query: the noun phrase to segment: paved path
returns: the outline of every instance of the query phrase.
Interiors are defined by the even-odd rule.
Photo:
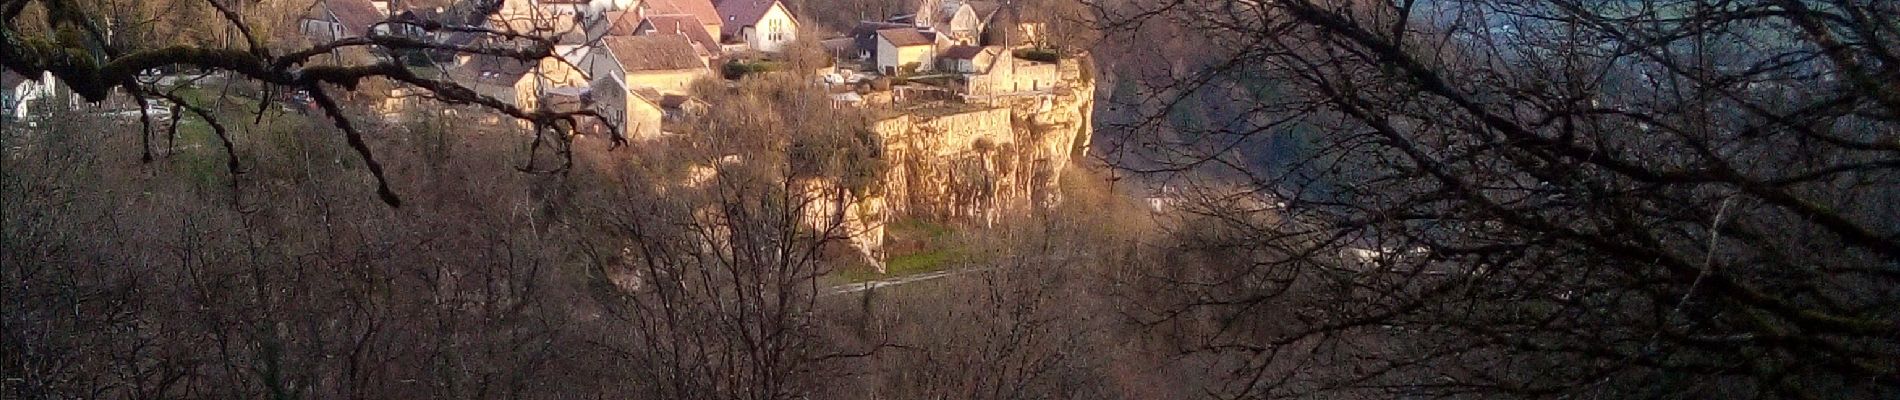
[[[825,289],[824,296],[831,296],[857,293],[879,288],[932,280],[966,273],[982,271],[990,268],[968,268],[964,269],[954,269],[902,276],[864,282],[836,285]]]

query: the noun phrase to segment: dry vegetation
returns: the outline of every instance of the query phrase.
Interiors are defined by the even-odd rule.
[[[853,259],[838,256],[840,225],[809,225],[803,215],[836,197],[804,191],[796,182],[851,170],[850,146],[823,145],[843,153],[809,153],[810,141],[855,138],[838,117],[797,118],[799,90],[751,80],[737,89],[707,88],[709,99],[758,105],[752,115],[713,115],[687,135],[610,152],[605,139],[576,139],[576,167],[560,175],[521,173],[524,139],[508,124],[489,126],[449,117],[365,127],[395,189],[411,201],[399,209],[381,204],[361,178],[359,161],[322,118],[272,111],[258,124],[231,127],[243,174],[228,175],[211,134],[185,135],[150,165],[137,162],[138,137],[119,133],[134,122],[73,113],[47,119],[39,128],[6,127],[4,297],[4,392],[15,397],[616,398],[1186,397],[1189,387],[1169,387],[1160,345],[1121,316],[1112,280],[1138,266],[1144,213],[1089,173],[1066,173],[1064,205],[994,230],[958,226],[958,241],[985,263],[953,263],[945,267],[973,271],[925,283],[850,295],[828,295],[829,275]],[[699,165],[718,173],[700,186],[678,184]]]

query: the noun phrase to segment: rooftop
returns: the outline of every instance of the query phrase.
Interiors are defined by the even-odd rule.
[[[675,35],[651,35],[645,36],[610,37],[603,38],[602,42],[609,50],[624,71],[651,71],[705,68],[704,60],[700,58],[695,47],[686,37]]]
[[[721,32],[722,36],[728,36],[738,34],[743,27],[754,24],[760,20],[774,5],[778,4],[778,0],[724,0],[716,5],[719,17],[724,18]]]
[[[895,46],[902,47],[929,45],[933,43],[914,27],[907,27],[901,28],[882,29],[877,31],[877,35],[883,37]]]
[[[722,24],[721,15],[710,0],[647,0],[644,6],[651,10],[650,15],[684,14],[693,16],[703,23],[716,25]]]
[[[651,15],[640,25],[653,29],[653,34],[683,36],[703,50],[708,56],[720,54],[719,41],[711,37],[703,27],[702,22],[695,16],[684,14],[668,14],[666,15]],[[644,32],[636,32],[635,35],[647,34]]]

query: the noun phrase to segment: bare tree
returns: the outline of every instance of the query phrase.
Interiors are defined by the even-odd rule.
[[[260,36],[239,9],[253,2],[226,0],[180,3],[215,14],[221,28],[235,31],[240,39],[227,44],[161,40],[116,33],[109,28],[124,21],[170,21],[160,24],[145,22],[145,26],[190,26],[172,9],[127,10],[78,0],[10,0],[0,4],[0,19],[7,23],[0,30],[0,67],[34,78],[47,71],[88,102],[101,102],[120,92],[142,106],[152,99],[170,100],[199,118],[216,120],[209,104],[198,104],[136,79],[142,71],[164,66],[184,66],[233,73],[236,77],[275,88],[306,91],[338,128],[378,183],[378,193],[384,202],[396,207],[401,200],[389,186],[382,166],[367,145],[359,122],[352,121],[334,93],[352,91],[369,80],[388,80],[419,89],[433,99],[449,104],[473,104],[533,123],[537,133],[534,149],[553,148],[571,162],[565,146],[579,115],[595,115],[589,110],[559,112],[523,107],[488,96],[445,78],[426,77],[409,68],[399,57],[378,57],[366,60],[341,60],[328,56],[343,50],[366,50],[373,55],[401,51],[438,51],[513,59],[531,63],[553,56],[555,28],[522,30],[507,26],[486,28],[481,16],[494,15],[503,3],[497,0],[472,1],[462,12],[476,16],[465,22],[390,18],[373,24],[363,35],[302,46],[275,46],[270,37]],[[474,35],[480,39],[466,44],[433,41],[397,33],[412,30],[430,33]],[[152,161],[151,141],[154,135],[149,115],[145,115],[143,161]],[[218,136],[229,142],[226,124],[211,123]],[[242,172],[233,153],[228,171],[234,175]],[[272,28],[291,21],[267,21]],[[565,30],[578,30],[571,22]]]
[[[1124,164],[1143,172],[1192,172],[1208,178],[1174,183],[1202,217],[1184,225],[1191,265],[1160,274],[1180,295],[1151,316],[1186,321],[1214,314],[1196,348],[1235,357],[1224,394],[1247,397],[1311,396],[1875,398],[1899,394],[1900,266],[1900,149],[1894,140],[1900,109],[1900,42],[1891,1],[1820,1],[1164,0],[1095,4],[1111,27],[1124,35],[1158,23],[1205,35],[1205,47],[1182,57],[1206,61],[1143,90],[1120,153],[1148,162]],[[1213,108],[1233,121],[1190,118]],[[1291,142],[1296,151],[1263,156]]]

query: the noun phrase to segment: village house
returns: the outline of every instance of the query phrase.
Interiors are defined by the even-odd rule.
[[[876,36],[877,40],[876,65],[878,71],[888,76],[898,76],[919,71],[928,71],[934,69],[934,65],[936,42],[914,27],[904,27],[878,30]]]
[[[965,74],[986,74],[995,59],[1007,50],[993,45],[988,47],[967,45],[958,45],[945,48],[938,56],[938,67],[941,71]]]
[[[547,58],[531,62],[496,56],[475,56],[449,72],[454,81],[483,95],[496,98],[504,103],[524,109],[532,109],[536,107],[540,98],[547,90],[560,87],[580,87],[588,83],[584,74],[557,58]]]
[[[584,32],[583,19],[588,15],[600,13],[589,0],[502,0],[500,9],[490,17],[490,26],[497,29],[503,29],[543,36],[553,36],[576,32]]]
[[[525,108],[532,105],[537,97],[536,91],[538,83],[531,73],[536,68],[536,63],[496,56],[474,56],[450,72],[451,78],[459,84],[469,88],[481,95],[495,98],[507,104]]]
[[[855,51],[850,57],[860,60],[876,61],[876,51],[878,47],[878,37],[877,32],[880,30],[913,27],[904,23],[889,22],[861,21],[848,34]]]
[[[785,45],[796,39],[798,27],[795,19],[780,0],[723,0],[715,6],[723,26],[720,36],[722,43],[731,44],[744,44],[748,50],[772,53],[780,52]]]
[[[571,113],[583,111],[593,111],[604,116],[609,114],[595,99],[591,89],[582,87],[561,87],[547,90],[541,95],[540,104],[550,112]],[[599,117],[583,115],[574,115],[573,128],[575,135],[604,135],[609,133],[608,128]]]
[[[596,80],[589,92],[595,111],[600,114],[602,119],[610,124],[627,138],[633,140],[648,140],[661,137],[664,111],[654,97],[658,92],[651,89],[629,90],[613,79]],[[645,94],[651,91],[655,94]]]
[[[947,47],[938,58],[940,71],[960,74],[962,79],[955,81],[948,88],[967,97],[984,97],[1048,91],[1056,88],[1060,81],[1060,68],[1058,64],[1027,60],[1016,57],[1010,49],[1000,46],[958,46]]]
[[[659,104],[663,112],[665,121],[682,121],[697,117],[706,115],[710,108],[710,104],[690,96],[672,94],[661,95]]]
[[[949,41],[959,44],[968,45],[981,44],[982,38],[993,19],[1003,7],[999,2],[983,0],[925,0],[920,3],[916,13],[912,17],[916,26],[929,28],[947,34]]]
[[[673,35],[651,35],[622,37],[610,36],[602,38],[599,46],[589,52],[588,57],[582,64],[596,85],[601,79],[613,79],[628,89],[651,88],[664,93],[685,94],[692,82],[710,75],[707,59],[699,55],[699,50],[683,36]]]
[[[455,1],[449,0],[367,0],[381,15],[397,15],[407,11],[428,11],[438,13],[442,12]]]
[[[605,36],[583,64],[592,77],[591,92],[595,101],[605,118],[630,138],[647,139],[659,136],[662,121],[667,114],[662,102],[670,95],[685,95],[694,81],[710,76],[707,59],[700,56],[701,49],[695,46],[683,35],[649,35],[645,36]]]
[[[301,31],[315,41],[326,42],[367,35],[375,24],[384,20],[389,14],[381,11],[367,0],[320,0],[299,21]]]

